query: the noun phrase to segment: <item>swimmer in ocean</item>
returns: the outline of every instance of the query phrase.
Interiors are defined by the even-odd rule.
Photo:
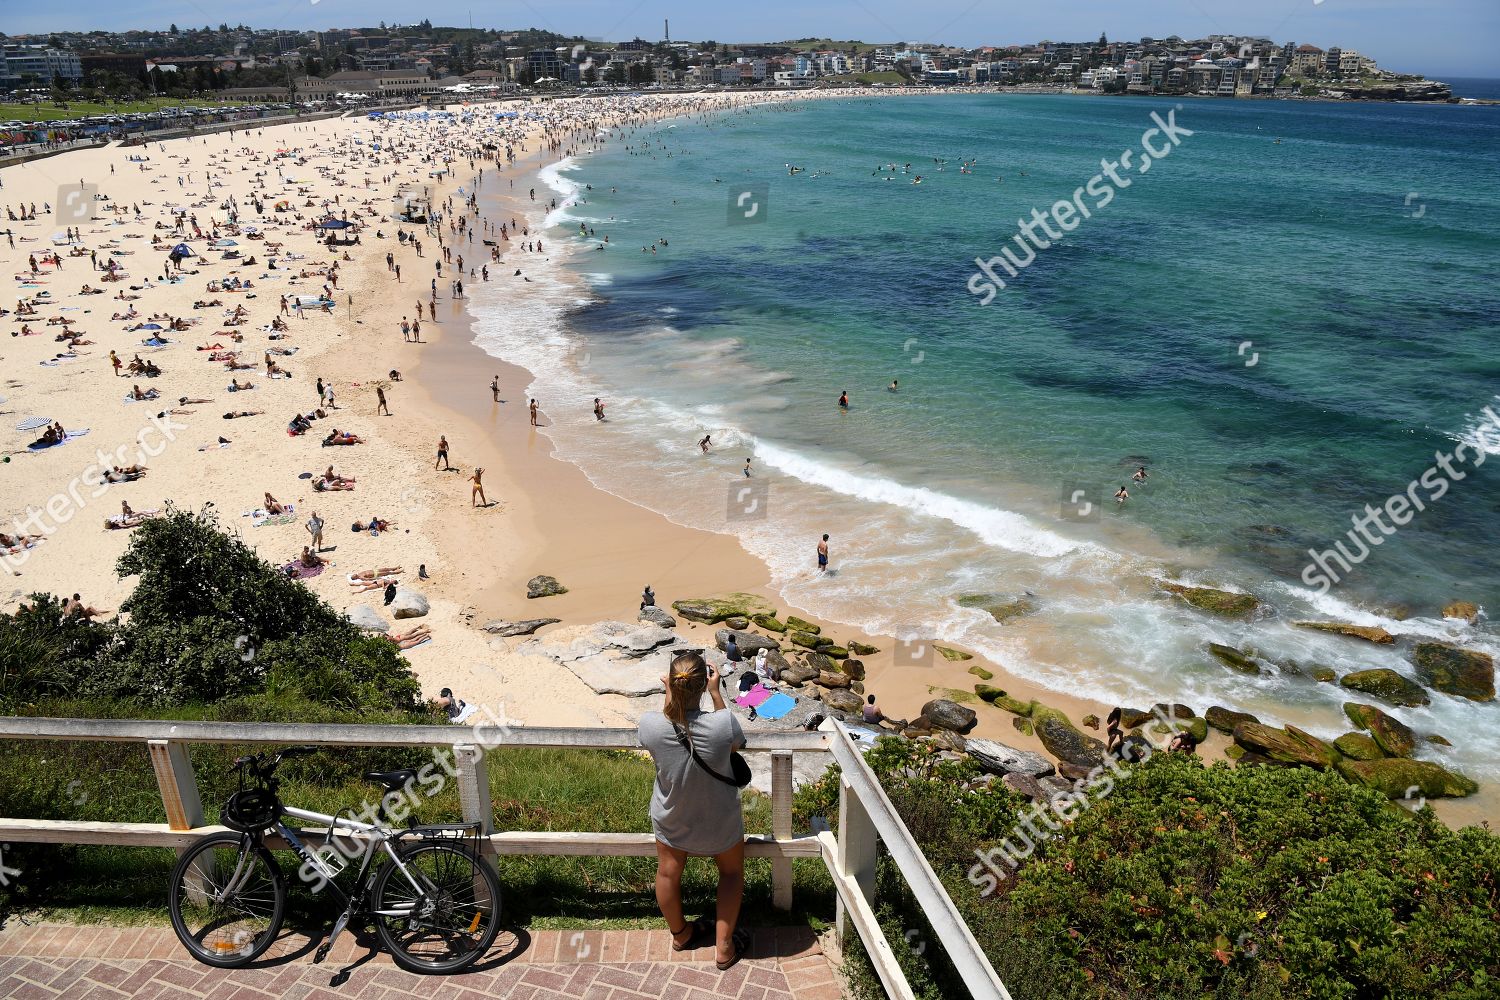
[[[1146,469],[1143,465],[1135,472],[1132,478],[1134,482],[1144,482],[1147,478],[1147,473]]]
[[[847,390],[842,391],[838,401],[838,406],[843,410],[847,411],[850,406]]]
[[[1113,496],[1117,503],[1122,504],[1126,502],[1129,498],[1129,493],[1123,485]]]

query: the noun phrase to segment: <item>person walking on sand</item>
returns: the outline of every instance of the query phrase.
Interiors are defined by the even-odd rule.
[[[322,531],[325,523],[314,510],[305,526],[311,536],[311,548],[314,553],[320,552],[323,547]]]
[[[110,361],[116,377],[121,377],[123,373],[122,370],[122,362],[115,350],[110,350],[109,355]]]
[[[826,573],[828,566],[829,547],[828,544],[830,537],[826,532],[822,537],[816,548],[818,569],[819,573]]]
[[[677,653],[662,681],[666,690],[662,711],[646,713],[639,723],[639,740],[651,755],[656,769],[650,812],[658,860],[655,888],[657,901],[672,936],[672,949],[679,952],[714,943],[716,967],[723,972],[735,965],[748,950],[749,936],[737,927],[744,890],[744,829],[737,785],[731,780],[733,751],[745,745],[744,733],[733,713],[726,710],[718,673],[695,651]],[[712,857],[719,873],[713,921],[705,916],[691,922],[684,916],[681,881],[686,861],[689,856]],[[699,710],[706,690],[714,707],[709,713]]]
[[[390,413],[384,391],[382,387],[377,386],[376,391],[378,403],[377,410],[377,416],[383,411],[389,417]]]
[[[488,506],[488,502],[483,490],[482,483],[483,468],[476,467],[474,474],[470,477],[469,481],[473,484],[471,494],[471,506]]]
[[[434,465],[435,471],[438,467],[438,463],[442,463],[443,467],[445,471],[451,469],[448,456],[449,446],[447,441],[445,435],[440,435],[440,439],[437,446],[437,458]]]
[[[532,398],[529,404],[530,425],[534,427],[539,426],[538,421],[538,405],[536,399]]]

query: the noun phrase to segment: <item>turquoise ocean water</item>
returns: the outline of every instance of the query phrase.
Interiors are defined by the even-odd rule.
[[[817,102],[659,124],[543,174],[560,199],[545,238],[568,249],[564,269],[535,272],[544,308],[525,323],[495,285],[476,290],[481,346],[533,371],[558,449],[601,486],[685,523],[732,532],[768,564],[785,598],[820,615],[900,635],[957,641],[1057,690],[1137,705],[1163,697],[1239,707],[1331,737],[1347,729],[1338,708],[1347,692],[1274,667],[1258,678],[1231,674],[1204,652],[1209,640],[1254,647],[1269,663],[1410,669],[1399,651],[1293,629],[1291,620],[1333,617],[1500,651],[1491,623],[1472,629],[1441,620],[1437,609],[1454,598],[1500,609],[1500,417],[1500,312],[1500,108],[937,94],[931,97]],[[1193,132],[1130,182],[983,304],[967,287],[977,259],[995,257],[1031,211],[1069,198],[1152,127],[1152,111]],[[1350,516],[1402,492],[1461,442],[1471,447],[1444,493],[1374,547],[1324,594],[1308,585],[1309,549],[1349,548]],[[1500,777],[1498,708],[1435,695],[1433,706],[1401,713],[1418,729],[1443,732],[1461,744],[1448,761],[1478,776]],[[1214,620],[1154,593],[1156,577],[1255,592],[1275,613],[1249,624]],[[972,592],[1029,597],[1035,612],[1001,624],[955,600]],[[831,533],[836,574],[813,576],[813,542]],[[1108,499],[1140,463],[1151,475],[1123,506]],[[605,395],[612,419],[594,424],[592,396]],[[717,447],[705,458],[695,443],[708,432]]]

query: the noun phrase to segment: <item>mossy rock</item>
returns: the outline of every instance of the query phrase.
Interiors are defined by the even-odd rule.
[[[1099,766],[1103,761],[1105,746],[1103,742],[1078,730],[1063,712],[1037,703],[1032,711],[1031,718],[1036,734],[1049,754],[1062,762],[1080,768],[1091,768]]]
[[[1412,707],[1430,704],[1430,698],[1421,686],[1389,668],[1374,668],[1346,674],[1339,682],[1341,686],[1357,692],[1376,697],[1399,706]]]
[[[1191,606],[1199,610],[1226,617],[1248,618],[1260,611],[1263,606],[1259,599],[1250,594],[1229,592],[1212,588],[1190,586],[1157,579],[1157,584],[1162,590],[1180,597]]]
[[[1158,722],[1150,727],[1149,731],[1159,735],[1168,735],[1174,732],[1173,727],[1165,722]]]
[[[785,620],[789,629],[812,634],[817,636],[821,631],[821,627],[798,617],[789,615]]]
[[[1255,723],[1240,723],[1234,730],[1234,741],[1249,751],[1257,752],[1279,763],[1306,766],[1322,770],[1334,766],[1342,757],[1331,745],[1293,726],[1282,729]]]
[[[1477,622],[1479,611],[1478,607],[1470,602],[1456,601],[1448,604],[1442,610],[1442,616],[1445,618],[1462,620],[1472,624]]]
[[[848,641],[847,646],[852,654],[858,656],[872,656],[880,652],[879,648],[855,641]]]
[[[787,634],[789,639],[795,644],[802,647],[810,649],[816,649],[819,645],[819,637],[814,634],[801,631],[789,631]]]
[[[1250,722],[1259,723],[1259,719],[1250,713],[1238,712],[1219,706],[1212,706],[1205,711],[1204,719],[1209,726],[1227,734],[1232,734],[1236,725],[1242,722]]]
[[[928,686],[927,690],[929,694],[938,699],[948,700],[961,704],[970,704],[977,703],[980,699],[975,692],[967,691],[939,686]]]
[[[732,593],[722,597],[685,599],[674,601],[672,606],[682,617],[691,621],[708,624],[716,624],[730,617],[752,617],[759,614],[774,614],[775,609],[758,596],[744,593]]]
[[[991,685],[981,684],[974,684],[974,693],[982,700],[992,704],[998,699],[1006,696],[1006,692],[1002,689]]]
[[[804,654],[804,660],[807,665],[821,673],[840,673],[839,667],[833,659],[820,652]]]
[[[987,685],[975,685],[976,692],[983,688],[984,692],[981,696],[995,706],[1021,717],[1028,718],[1032,715],[1036,702],[1023,702],[1009,696],[1004,692]],[[999,692],[991,696],[991,692]]]
[[[787,624],[781,621],[773,614],[759,614],[752,617],[753,623],[758,627],[770,632],[785,633],[788,629]]]
[[[1338,622],[1320,621],[1299,621],[1292,623],[1298,627],[1363,639],[1378,644],[1393,644],[1396,638],[1384,629],[1377,626],[1360,626]]]
[[[1097,730],[1100,724],[1099,717],[1095,714],[1089,714],[1084,716],[1081,721],[1083,726],[1086,728]]]
[[[1120,721],[1121,729],[1135,729],[1153,718],[1152,713],[1146,711],[1126,707],[1122,707]]]
[[[1003,623],[1010,619],[1027,615],[1037,611],[1037,602],[1029,594],[1018,597],[998,594],[970,594],[961,596],[956,600],[960,607],[979,609],[987,612],[998,623]]]
[[[1200,718],[1196,718],[1188,721],[1185,730],[1193,739],[1197,743],[1201,743],[1207,739],[1208,731],[1208,725],[1205,719]]]
[[[1425,642],[1417,645],[1412,652],[1419,680],[1436,690],[1477,701],[1490,701],[1495,699],[1494,663],[1490,655],[1440,642]]]
[[[1431,744],[1449,747],[1454,745],[1447,739],[1439,734],[1428,734],[1424,739]]]
[[[1418,794],[1427,798],[1460,797],[1471,795],[1478,790],[1478,785],[1470,779],[1428,761],[1388,758],[1374,761],[1345,760],[1340,762],[1337,769],[1347,780],[1376,789],[1390,799],[1406,799]]]
[[[849,650],[844,647],[836,645],[819,645],[818,651],[835,659],[843,660],[849,657]]]
[[[732,616],[724,620],[724,625],[731,630],[742,631],[749,628],[750,623],[750,619],[744,616]]]
[[[1338,678],[1337,672],[1333,668],[1323,665],[1313,665],[1310,669],[1311,676],[1317,681],[1323,683],[1330,683],[1335,682]]]
[[[847,658],[840,663],[840,671],[855,681],[863,681],[866,676],[866,670],[862,661],[857,659]]]
[[[1403,723],[1374,706],[1357,703],[1345,703],[1343,707],[1346,715],[1359,728],[1368,731],[1386,755],[1394,757],[1410,757],[1416,748],[1416,738],[1414,732]]]
[[[1364,761],[1383,759],[1386,755],[1374,738],[1366,733],[1345,733],[1333,741],[1334,745],[1344,756],[1355,760]]]
[[[1230,743],[1224,750],[1225,756],[1232,760],[1239,760],[1246,752],[1243,748],[1236,744]]]
[[[982,680],[987,681],[993,679],[994,674],[977,664],[969,668],[968,673],[978,677]]]
[[[1208,646],[1210,653],[1228,667],[1242,674],[1257,675],[1261,674],[1261,668],[1254,660],[1232,647],[1220,643],[1210,642]]]
[[[1026,736],[1034,736],[1035,732],[1033,723],[1027,718],[1017,716],[1012,719],[1013,727],[1019,732]]]
[[[934,644],[934,648],[945,660],[952,661],[966,661],[974,658],[971,654],[950,647]]]

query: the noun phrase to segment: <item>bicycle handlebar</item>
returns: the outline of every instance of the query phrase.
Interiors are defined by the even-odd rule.
[[[255,776],[264,779],[270,778],[282,761],[289,758],[306,756],[318,752],[321,748],[313,746],[291,746],[283,749],[273,755],[269,752],[256,753],[237,758],[234,762],[234,768],[238,770],[247,766]]]

